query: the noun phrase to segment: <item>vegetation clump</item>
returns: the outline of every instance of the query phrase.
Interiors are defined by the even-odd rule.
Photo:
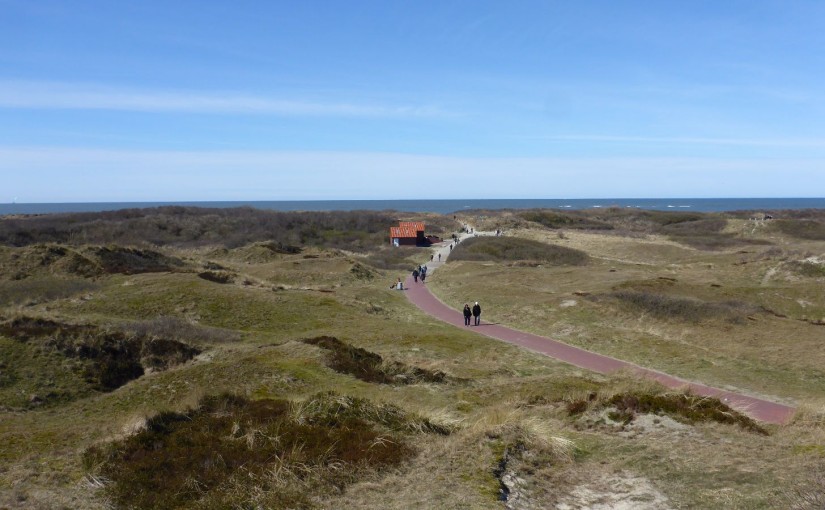
[[[241,340],[241,334],[235,331],[218,328],[208,327],[192,323],[186,320],[170,316],[162,316],[149,320],[132,322],[121,326],[121,330],[136,336],[151,338],[162,338],[173,339],[183,342],[198,344],[210,344],[236,342]]]
[[[134,274],[154,272],[164,272],[178,270],[184,266],[184,262],[177,258],[167,256],[152,250],[129,248],[111,245],[95,249],[91,252],[97,257],[104,272],[111,274]]]
[[[199,353],[199,349],[175,339],[128,335],[120,331],[105,331],[90,325],[66,324],[46,319],[21,317],[0,324],[0,334],[26,343],[35,343],[43,350],[59,353],[73,361],[74,369],[80,373],[91,388],[100,391],[111,391],[143,375],[146,369],[162,370],[187,361]]]
[[[372,270],[364,265],[356,262],[353,265],[350,270],[350,272],[356,279],[363,280],[371,280],[375,278],[376,272]]]
[[[694,395],[690,393],[674,393],[632,392],[617,393],[606,399],[578,399],[567,402],[567,413],[572,416],[582,414],[595,402],[597,408],[612,408],[610,419],[628,424],[639,414],[663,414],[689,424],[712,422],[737,425],[744,429],[767,436],[768,431],[749,417],[733,409],[717,398]]]
[[[813,219],[781,219],[779,220],[774,220],[773,223],[779,231],[794,238],[806,240],[825,240],[825,221]]]
[[[271,243],[272,248],[292,253],[304,246],[321,246],[361,252],[368,251],[384,242],[389,225],[397,224],[397,218],[385,212],[360,211],[310,212],[285,212],[255,209],[250,207],[230,208],[166,207],[111,211],[0,218],[0,244],[12,246],[26,246],[39,243],[143,245],[168,246],[201,246],[214,245],[234,248],[257,242]]]
[[[809,260],[805,260],[801,261],[793,261],[788,263],[789,268],[796,273],[802,276],[815,278],[818,277],[825,277],[825,263],[820,263]]]
[[[740,301],[708,302],[697,299],[642,291],[628,290],[620,290],[608,294],[605,296],[659,319],[673,319],[693,323],[698,323],[704,320],[713,319],[720,319],[739,324],[745,323],[747,315],[754,313],[759,309],[749,304]]]
[[[591,218],[583,214],[574,212],[568,213],[564,213],[547,209],[540,209],[521,212],[516,215],[525,220],[537,223],[545,227],[553,229],[590,230],[613,230],[614,226],[606,222]]]
[[[552,265],[586,265],[589,259],[585,252],[561,246],[553,245],[525,239],[483,236],[485,237],[472,237],[461,242],[452,251],[448,261],[464,260],[475,261],[536,261]]]
[[[323,348],[329,352],[328,365],[335,371],[352,375],[362,381],[384,384],[413,384],[423,382],[442,383],[447,380],[446,374],[439,371],[431,371],[397,362],[385,362],[380,355],[345,343],[334,337],[325,336],[301,340],[305,343]]]
[[[232,283],[234,280],[234,274],[230,272],[226,271],[218,271],[209,270],[198,273],[198,277],[211,282],[222,284]]]
[[[93,476],[110,481],[104,488],[117,508],[313,508],[313,496],[339,491],[368,472],[400,464],[415,453],[398,431],[409,428],[411,419],[398,408],[334,394],[319,394],[302,403],[270,399],[256,400],[226,394],[203,398],[196,408],[181,413],[164,412],[148,420],[144,429],[121,441],[87,449],[83,463]]]
[[[0,306],[24,305],[28,306],[51,301],[73,297],[82,294],[92,292],[100,288],[100,284],[83,279],[33,278],[0,282]]]

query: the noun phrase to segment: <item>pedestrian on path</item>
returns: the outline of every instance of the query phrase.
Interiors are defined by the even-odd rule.
[[[438,260],[440,263],[441,258],[441,254],[439,251],[438,256]]]
[[[422,285],[425,281],[426,275],[426,272],[422,272],[420,275]]]
[[[464,319],[464,325],[466,326],[470,326],[470,318],[472,314],[471,310],[469,305],[465,303],[463,311]]]
[[[435,260],[434,259],[434,255],[432,253],[431,255],[431,261]]]
[[[419,273],[418,269],[414,269],[412,272],[412,275],[414,279],[414,282],[418,282]]]
[[[472,308],[472,314],[474,318],[474,324],[475,326],[479,326],[480,324],[481,308],[478,302],[475,302],[474,306]]]

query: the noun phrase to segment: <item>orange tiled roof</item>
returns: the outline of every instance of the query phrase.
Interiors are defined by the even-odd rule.
[[[423,222],[399,222],[399,226],[403,228],[406,227],[410,227],[417,231],[421,231],[422,233],[425,229],[425,226]]]
[[[414,228],[407,226],[400,226],[398,227],[390,227],[390,237],[395,238],[417,238],[417,232]]]

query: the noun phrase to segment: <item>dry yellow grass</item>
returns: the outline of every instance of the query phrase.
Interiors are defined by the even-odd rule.
[[[658,392],[662,389],[628,375],[601,376],[434,321],[411,306],[402,293],[388,290],[384,283],[401,275],[393,271],[376,271],[373,280],[350,272],[356,260],[347,254],[321,251],[251,260],[248,253],[217,256],[199,249],[171,253],[199,265],[214,260],[237,275],[233,284],[218,285],[186,272],[104,277],[86,299],[62,298],[19,309],[28,315],[85,321],[103,325],[167,315],[240,333],[240,341],[211,345],[192,361],[163,372],[150,373],[110,393],[97,393],[69,402],[23,410],[0,409],[0,508],[106,508],[105,481],[84,469],[80,460],[85,449],[135,433],[148,418],[162,411],[187,409],[206,396],[226,391],[253,398],[285,398],[299,403],[323,390],[393,405],[455,430],[451,435],[415,434],[415,455],[404,464],[368,474],[339,490],[312,500],[318,508],[501,508],[502,480],[522,504],[536,508],[577,508],[602,499],[620,508],[786,508],[798,500],[797,489],[817,490],[814,473],[822,468],[825,451],[823,352],[816,347],[823,328],[798,320],[822,306],[821,282],[796,276],[780,267],[765,281],[766,273],[785,262],[767,247],[705,253],[656,236],[642,239],[569,231],[562,240],[552,231],[526,230],[511,233],[587,251],[593,261],[583,268],[519,267],[482,263],[450,263],[438,270],[427,283],[447,302],[482,301],[487,318],[707,382],[778,396],[805,404],[790,425],[771,428],[768,437],[714,422],[667,427],[671,417],[651,416],[628,426],[567,414],[565,403],[594,395],[601,399],[628,391]],[[768,307],[789,318],[760,313],[743,325],[714,320],[696,324],[659,319],[595,297],[623,286],[667,295],[686,296],[709,302],[737,299]],[[447,384],[392,385],[368,383],[326,367],[321,350],[297,340],[327,334],[390,360],[447,373],[453,380]],[[811,241],[800,247],[779,236],[774,239],[784,253],[825,250]]]

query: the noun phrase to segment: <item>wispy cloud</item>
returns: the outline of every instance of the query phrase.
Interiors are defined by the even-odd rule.
[[[444,116],[445,112],[434,106],[405,104],[400,105],[372,104],[344,101],[317,102],[298,99],[250,95],[235,92],[171,91],[119,89],[115,87],[100,85],[42,82],[0,81],[0,108],[21,109],[100,110],[169,113],[267,115],[286,116],[347,117],[382,117],[407,118]]]
[[[552,135],[536,137],[535,138],[551,141],[570,142],[602,142],[606,143],[653,144],[707,145],[728,146],[752,146],[775,147],[825,148],[825,139],[808,139],[804,138],[796,139],[769,139],[694,137],[658,137],[636,136],[588,135]]]
[[[754,196],[810,196],[822,192],[822,162],[818,159],[637,158],[472,158],[416,154],[359,152],[201,151],[150,151],[55,147],[0,147],[0,172],[5,192],[23,202],[98,201],[347,199],[383,199],[422,198],[420,187],[404,185],[410,181],[432,183],[426,190],[426,198],[548,198]]]

